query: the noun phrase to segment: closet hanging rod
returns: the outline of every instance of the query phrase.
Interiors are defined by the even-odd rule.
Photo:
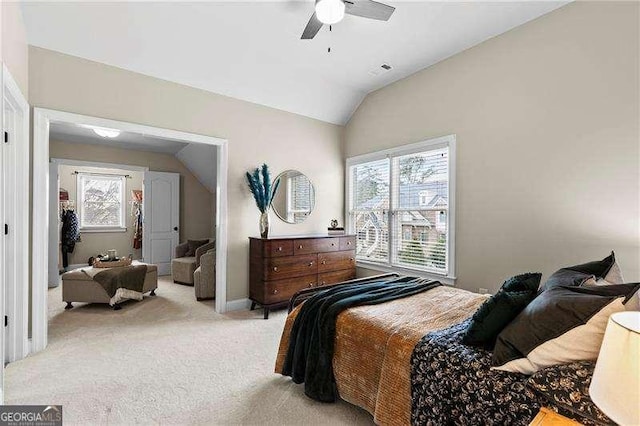
[[[132,176],[128,174],[124,175],[120,174],[100,173],[83,172],[75,171],[71,173],[73,175],[77,175],[81,173],[84,174],[98,176],[115,176],[124,177],[128,179],[132,179]]]

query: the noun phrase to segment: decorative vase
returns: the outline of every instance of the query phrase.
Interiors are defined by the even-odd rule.
[[[270,220],[268,210],[265,210],[265,211],[261,213],[259,223],[261,238],[265,239],[268,238],[269,228],[269,224]]]

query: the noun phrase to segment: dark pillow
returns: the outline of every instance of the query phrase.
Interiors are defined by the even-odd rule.
[[[530,291],[514,291],[512,292],[501,290],[483,303],[480,307],[474,314],[462,338],[462,343],[466,345],[481,347],[489,350],[493,349],[498,335],[535,297],[537,293]]]
[[[603,286],[555,286],[541,293],[498,335],[491,364],[501,370],[531,374],[542,368],[557,364],[597,358],[608,317],[613,313],[626,310],[624,305],[640,288],[640,283]]]
[[[498,335],[528,304],[536,295],[541,278],[541,273],[526,273],[512,277],[505,281],[498,292],[490,298],[474,313],[468,327],[463,336],[462,342],[467,345],[482,347],[489,350],[493,348]]]
[[[615,263],[615,255],[613,250],[610,255],[603,259],[598,261],[593,261],[578,265],[566,267],[560,269],[550,276],[540,290],[546,290],[558,286],[578,286],[593,276],[597,278],[604,278]]]
[[[541,273],[526,273],[524,274],[518,275],[510,278],[504,282],[501,288],[502,290],[511,292],[516,291],[526,291],[537,292],[539,287],[542,275]]]
[[[188,247],[188,249],[185,255],[187,257],[195,256],[195,253],[198,248],[203,245],[208,243],[210,241],[207,239],[203,240],[189,240],[187,241]]]
[[[589,389],[596,361],[579,361],[571,363],[554,366],[543,369],[532,375],[526,384],[538,394],[548,401],[548,405],[554,406],[570,413],[572,417],[586,418],[598,424],[615,425],[603,412],[598,409],[589,396]]]

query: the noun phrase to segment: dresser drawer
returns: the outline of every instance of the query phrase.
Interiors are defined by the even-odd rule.
[[[328,272],[324,273],[318,275],[318,286],[322,286],[327,285],[334,284],[349,280],[356,278],[356,272],[354,268],[350,270],[344,270],[332,272]]]
[[[356,243],[355,236],[349,236],[347,237],[341,237],[340,240],[339,244],[339,248],[341,251],[348,250],[355,250],[356,246]]]
[[[269,257],[292,256],[293,254],[293,240],[272,240],[270,241],[263,241],[263,257]]]
[[[267,304],[287,301],[298,291],[307,288],[315,287],[317,284],[317,274],[287,279],[274,281],[265,282],[264,287],[264,300]]]
[[[317,238],[315,239],[303,239],[295,240],[294,245],[294,255],[313,253],[325,252],[338,251],[340,246],[340,238]]]
[[[264,259],[263,279],[267,281],[303,276],[317,273],[318,268],[317,263],[317,255],[312,255],[276,257],[274,258]]]
[[[330,253],[322,253],[318,254],[318,271],[319,273],[339,270],[350,269],[355,266],[355,250],[349,250],[347,251],[342,251]]]

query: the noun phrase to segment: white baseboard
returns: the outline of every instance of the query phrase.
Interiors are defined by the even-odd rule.
[[[226,306],[226,310],[227,312],[248,309],[250,308],[251,302],[248,298],[243,298],[245,299],[238,299],[230,301],[227,301]]]

